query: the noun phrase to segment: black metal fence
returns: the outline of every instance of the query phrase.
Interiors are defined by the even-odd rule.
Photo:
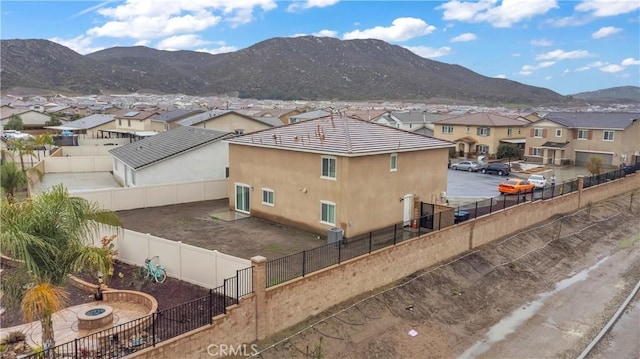
[[[517,195],[504,195],[455,207],[449,210],[437,212],[433,204],[421,203],[421,216],[407,223],[401,223],[351,238],[328,244],[315,248],[272,260],[266,261],[266,287],[270,287],[308,274],[382,248],[395,245],[400,242],[468,220],[492,213],[523,203],[554,198],[574,192],[578,190],[578,180],[574,179],[528,193]],[[620,178],[640,170],[640,163],[596,176],[584,177],[583,188]]]
[[[43,351],[34,353],[24,357],[29,359],[44,358],[72,358],[76,359],[120,358],[142,349],[154,346],[159,343],[204,326],[211,325],[213,317],[226,313],[227,307],[238,303],[239,298],[252,292],[252,267],[236,271],[236,276],[224,280],[224,284],[211,290],[208,295],[173,307],[161,310],[151,314],[74,340]]]

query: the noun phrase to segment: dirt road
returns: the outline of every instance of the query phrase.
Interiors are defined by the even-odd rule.
[[[307,353],[329,358],[527,358],[576,357],[607,321],[640,278],[640,200],[636,197],[630,212],[630,194],[595,204],[590,211],[585,210],[555,218],[502,239],[441,266],[425,270],[390,286],[334,308],[286,333],[260,345],[264,348],[277,344],[261,353],[261,358],[304,358]],[[636,341],[620,341],[623,345],[638,346]]]

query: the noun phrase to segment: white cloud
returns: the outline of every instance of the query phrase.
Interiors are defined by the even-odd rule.
[[[603,27],[601,28],[597,31],[592,34],[591,37],[595,39],[603,38],[617,33],[623,30],[620,28],[609,26],[607,27]]]
[[[90,37],[84,35],[80,35],[74,38],[66,40],[58,37],[50,38],[49,40],[69,48],[82,55],[92,53],[104,49],[104,47],[92,47],[91,44],[94,39]]]
[[[510,27],[514,24],[526,19],[545,14],[550,10],[558,7],[556,0],[502,0],[500,3],[496,0],[481,0],[476,2],[453,0],[435,8],[444,10],[443,17],[444,20],[454,20],[464,22],[486,22],[495,27]]]
[[[405,46],[404,48],[408,49],[419,56],[432,59],[448,55],[451,53],[451,47],[446,47],[434,48],[423,46]]]
[[[305,1],[295,1],[287,7],[287,12],[293,12],[307,9],[312,8],[321,8],[331,6],[337,4],[340,0],[307,0]]]
[[[156,0],[127,0],[117,6],[100,8],[97,12],[108,20],[101,25],[92,28],[87,31],[88,35],[98,37],[132,38],[136,40],[146,40],[173,36],[183,34],[190,34],[205,30],[218,24],[223,21],[235,26],[253,21],[255,10],[269,11],[277,7],[275,0],[246,0],[242,1],[228,0],[219,0],[215,1],[205,0],[176,1]]]
[[[233,46],[219,46],[221,47],[209,49],[203,48],[193,50],[199,52],[204,52],[212,54],[218,54],[223,53],[234,52],[238,50],[239,49]]]
[[[297,33],[293,35],[290,36],[292,37],[300,37],[307,36],[326,37],[337,37],[338,35],[337,31],[324,29],[314,33],[309,34],[303,33]]]
[[[436,27],[429,25],[421,19],[408,17],[406,18],[396,18],[389,27],[377,26],[373,28],[362,30],[356,30],[344,34],[342,39],[364,39],[373,38],[390,42],[402,42],[417,37],[427,35],[436,30]]]
[[[477,39],[477,37],[475,34],[471,33],[465,33],[455,37],[450,40],[452,42],[465,42],[472,41]]]
[[[548,46],[552,46],[553,44],[553,42],[549,40],[545,39],[539,39],[537,40],[531,40],[530,43],[531,45],[538,46],[543,46],[541,47]]]
[[[521,70],[518,74],[525,76],[527,76],[533,73],[532,72],[532,71]]]
[[[571,73],[570,72],[570,70],[569,69],[565,69],[563,72],[563,74]]]
[[[155,47],[162,50],[169,50],[190,49],[194,47],[209,44],[210,42],[204,40],[199,36],[195,34],[187,34],[181,35],[174,36],[161,40]]]
[[[550,80],[554,77],[551,76],[547,76],[543,79],[548,80]]]
[[[499,74],[499,75],[494,76],[495,78],[506,79],[507,77],[507,76],[503,74]]]
[[[624,70],[624,67],[619,65],[611,64],[599,68],[601,71],[609,73],[616,73]]]
[[[584,66],[584,67],[577,68],[576,70],[577,72],[581,72],[586,71],[591,69],[592,68],[588,66]]]
[[[514,53],[510,56],[515,57],[520,57],[523,56],[519,53]]]
[[[622,67],[623,66],[640,65],[640,60],[639,60],[632,58],[625,58],[621,63]]]
[[[574,27],[584,25],[592,21],[592,18],[583,16],[579,16],[573,15],[573,16],[558,18],[553,18],[545,20],[544,25],[556,28],[567,27]]]
[[[556,60],[577,59],[584,58],[594,56],[587,51],[583,50],[565,51],[560,49],[557,49],[546,53],[540,54],[536,56],[536,60]]]
[[[521,75],[529,75],[533,73],[536,70],[548,67],[555,65],[556,61],[544,61],[546,62],[542,62],[535,65],[523,65],[520,72],[518,73]]]
[[[612,16],[629,13],[640,9],[640,2],[636,0],[619,0],[615,1],[607,0],[585,0],[575,6],[575,11],[586,12],[592,12],[593,16],[600,17]]]

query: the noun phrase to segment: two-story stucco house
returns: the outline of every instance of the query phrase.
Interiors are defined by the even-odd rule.
[[[414,112],[388,112],[380,115],[372,119],[374,122],[396,128],[412,132],[430,136],[434,136],[434,122],[455,117],[455,115],[433,113],[413,111]]]
[[[176,109],[162,113],[162,114],[151,117],[151,130],[156,132],[160,132],[169,130],[179,127],[178,122],[183,119],[205,112],[201,109],[190,109],[186,108],[184,109]]]
[[[229,204],[231,209],[325,235],[333,227],[342,227],[347,238],[401,222],[408,223],[420,214],[414,212],[414,201],[440,203],[447,184],[447,161],[449,149],[453,143],[353,118],[329,116],[295,123],[229,139]]]
[[[133,133],[138,132],[152,131],[151,126],[151,119],[152,117],[160,114],[160,111],[149,111],[127,110],[120,110],[114,114],[115,129],[120,131]]]
[[[150,137],[112,149],[108,152],[113,156],[113,173],[117,181],[125,187],[216,179],[225,179],[228,168],[228,144],[222,140],[234,135],[230,133],[191,127],[180,127],[175,129],[162,132]]]
[[[516,144],[524,148],[525,138],[522,127],[530,123],[523,119],[516,119],[496,114],[480,112],[478,113],[472,113],[441,120],[434,122],[434,137],[450,141],[456,143],[456,149],[460,157],[469,157],[479,155],[487,155],[492,158],[496,153],[498,147],[501,142]]]
[[[527,137],[525,155],[528,161],[539,163],[556,165],[573,164],[580,166],[586,164],[591,156],[596,156],[601,158],[606,166],[618,166],[623,163],[636,163],[640,157],[640,113],[606,112],[552,112],[544,116],[539,120],[528,125],[525,132]]]

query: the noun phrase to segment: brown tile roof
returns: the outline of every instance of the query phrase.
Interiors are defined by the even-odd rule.
[[[446,148],[455,146],[451,142],[417,134],[367,121],[346,117],[327,117],[309,120],[256,132],[233,138],[227,141],[232,144],[236,144],[296,151],[353,156],[381,153],[416,151],[437,148]]]
[[[467,114],[434,122],[438,124],[457,125],[485,126],[489,127],[522,126],[529,124],[529,121],[521,119],[517,119],[490,113],[474,113],[472,114]]]

